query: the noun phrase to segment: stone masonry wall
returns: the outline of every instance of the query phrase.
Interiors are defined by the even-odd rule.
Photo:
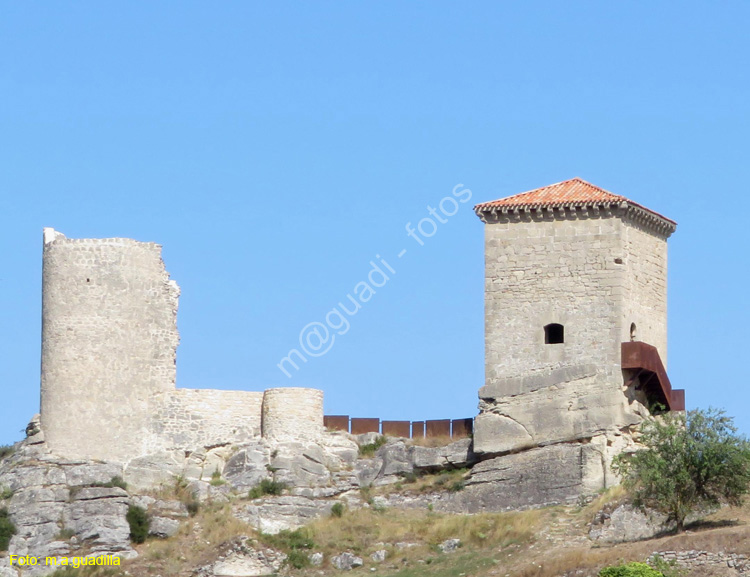
[[[485,225],[486,276],[485,283],[486,384],[480,391],[480,413],[475,424],[475,451],[493,453],[511,451],[547,443],[589,438],[610,428],[623,428],[639,422],[643,407],[631,405],[623,392],[620,349],[627,268],[615,259],[623,259],[622,219],[601,218],[495,223]],[[544,326],[550,323],[563,324],[565,333],[564,344],[544,344]]]
[[[691,571],[702,571],[702,574],[714,574],[707,572],[712,569],[721,571],[720,575],[730,575],[734,573],[741,575],[750,575],[750,561],[745,554],[726,552],[714,552],[694,550],[686,551],[665,551],[652,553],[651,559],[658,557],[667,562],[675,562],[679,568]]]
[[[618,218],[593,218],[581,220],[560,220],[487,224],[485,228],[485,317],[486,376],[488,384],[492,381],[588,363],[596,365],[619,364],[619,309],[624,292],[625,273],[622,266],[614,262],[621,252],[620,242],[622,223]],[[544,345],[544,325],[558,323],[565,325],[565,345]]]
[[[667,243],[665,239],[626,221],[623,229],[624,257],[626,274],[625,281],[625,293],[622,328],[623,328],[622,341],[629,341],[631,322],[636,324],[636,340],[656,346],[663,363],[667,367]]]
[[[178,448],[191,449],[247,441],[261,436],[261,412],[264,394],[259,392],[214,390],[178,389],[162,396],[152,416],[152,429],[158,438],[169,448]]]
[[[176,317],[179,289],[165,270],[159,245],[126,239],[69,239],[47,228],[45,235],[43,270],[41,405],[42,427],[52,453],[79,458],[117,460],[143,453],[151,442],[148,428],[152,394],[174,389],[176,350],[179,338],[176,326]]]
[[[273,389],[263,392],[175,389],[176,350],[179,340],[176,323],[179,289],[165,269],[159,245],[126,239],[69,239],[52,229],[44,229],[41,400],[41,425],[51,453],[71,459],[96,459],[122,463],[167,449],[195,449],[243,442],[265,436],[278,441],[318,441],[323,431],[323,392],[304,388]]]
[[[323,391],[307,388],[277,388],[265,390],[262,413],[262,428],[264,438],[274,441],[291,441],[314,442],[320,439],[324,431],[323,416]]]

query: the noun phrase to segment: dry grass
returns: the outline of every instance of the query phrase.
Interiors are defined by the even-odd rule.
[[[323,567],[300,570],[285,569],[284,574],[306,577],[340,574],[329,565],[331,557],[347,550],[359,555],[366,561],[364,567],[348,573],[353,577],[369,574],[371,568],[377,567],[377,574],[390,577],[505,577],[555,577],[580,570],[589,575],[596,575],[601,567],[629,561],[643,561],[655,551],[699,549],[750,554],[750,506],[739,509],[725,509],[709,517],[703,525],[683,534],[612,546],[598,546],[581,539],[588,530],[587,524],[602,507],[618,503],[624,497],[621,488],[613,488],[584,507],[562,506],[521,512],[469,515],[453,515],[420,510],[388,509],[380,512],[370,509],[346,510],[341,518],[332,517],[316,521],[302,530],[316,545],[310,550],[323,552],[326,560]],[[174,538],[163,541],[150,541],[137,547],[140,557],[122,566],[132,577],[187,576],[197,567],[213,561],[227,542],[243,535],[255,536],[252,529],[232,516],[230,504],[203,506],[196,517],[187,520]],[[459,551],[449,554],[440,553],[436,546],[448,538],[459,538],[463,544]],[[546,530],[551,527],[565,529],[567,535],[578,538],[576,546],[558,534],[551,541]],[[441,475],[430,475],[404,487],[431,487]],[[369,554],[381,548],[390,552],[384,564],[370,562]],[[413,547],[397,548],[396,543],[411,543]],[[103,573],[95,572],[91,577],[103,577]],[[262,536],[257,536],[261,542],[271,542]]]
[[[604,567],[622,562],[637,561],[644,561],[653,553],[659,551],[681,551],[696,550],[732,552],[750,555],[750,503],[741,508],[725,508],[708,517],[683,533],[630,543],[600,546],[595,545],[571,548],[559,547],[552,550],[540,551],[510,572],[513,577],[554,577],[578,570],[594,574]],[[624,491],[619,487],[615,487],[578,513],[584,520],[590,520],[591,516],[608,503],[620,501],[624,498]],[[699,573],[693,572],[690,577],[698,577]],[[710,575],[710,571],[699,575]]]
[[[220,505],[209,505],[202,507],[198,514],[184,523],[175,537],[167,540],[150,540],[138,550],[142,556],[127,567],[133,576],[160,574],[165,575],[176,575],[186,567],[193,567],[213,560],[216,548],[228,541],[242,535],[250,536],[255,533],[251,527],[235,518],[231,512],[231,505],[227,503]],[[137,565],[142,565],[141,569],[149,567],[149,573],[139,573]]]
[[[608,505],[618,504],[624,501],[626,497],[626,490],[620,485],[612,487],[601,493],[590,503],[582,510],[582,514],[587,515],[593,515]]]
[[[177,535],[167,540],[148,540],[145,544],[134,546],[140,557],[123,563],[121,574],[126,570],[131,577],[138,577],[190,575],[192,568],[214,561],[219,547],[223,544],[239,536],[254,536],[254,530],[249,526],[236,519],[231,513],[231,504],[215,505],[209,504],[201,508],[197,515],[184,521]],[[103,569],[94,569],[80,574],[93,577],[103,577],[110,574]]]
[[[538,511],[473,515],[454,515],[434,513],[422,510],[400,510],[390,509],[381,513],[364,509],[346,512],[342,518],[331,518],[317,521],[307,528],[308,534],[316,544],[316,550],[322,551],[328,557],[346,550],[365,555],[384,548],[390,550],[392,555],[396,552],[400,559],[421,558],[435,551],[438,544],[450,538],[459,538],[465,547],[505,546],[530,542],[539,526],[543,513]],[[415,545],[399,551],[395,548],[395,543],[409,543]]]
[[[397,483],[369,489],[368,492],[371,496],[379,495],[400,494],[410,495],[444,491],[454,491],[463,489],[463,483],[468,475],[468,469],[457,469],[438,473],[427,473],[417,476],[416,475],[405,477]]]

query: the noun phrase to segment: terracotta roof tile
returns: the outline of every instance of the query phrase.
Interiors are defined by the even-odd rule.
[[[610,192],[576,177],[571,179],[508,197],[493,201],[482,203],[475,206],[475,211],[480,212],[497,208],[535,208],[594,205],[627,203],[636,206],[653,214],[675,225],[673,221],[622,196]]]

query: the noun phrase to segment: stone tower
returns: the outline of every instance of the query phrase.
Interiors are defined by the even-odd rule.
[[[172,391],[175,386],[176,349],[179,341],[176,322],[179,288],[164,269],[160,245],[119,238],[101,239],[69,239],[50,228],[44,230],[42,310],[41,409],[42,429],[50,449],[55,453],[69,457],[117,460],[147,453],[151,442],[150,421],[155,393]]]
[[[667,238],[675,231],[676,223],[630,200],[576,178],[474,207],[485,226],[485,312],[486,384],[480,391],[480,411],[475,424],[474,450],[479,453],[499,455],[544,446],[600,440],[604,447],[612,445],[614,436],[628,433],[657,402],[669,409],[684,409],[682,391],[672,391],[666,374],[667,344]]]
[[[176,351],[179,341],[176,319],[180,289],[165,270],[160,245],[121,238],[93,239],[70,239],[50,228],[44,230],[42,306],[41,425],[50,452],[70,459],[95,459],[126,463],[138,458],[169,451],[185,454],[200,448],[241,443],[264,437],[275,442],[314,442],[323,434],[323,391],[306,388],[271,388],[264,392],[205,389],[176,389]]]

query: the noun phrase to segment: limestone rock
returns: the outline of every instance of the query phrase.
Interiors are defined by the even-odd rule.
[[[320,446],[324,449],[325,454],[328,459],[327,466],[333,471],[353,466],[359,455],[359,446],[350,437],[347,433],[337,431],[324,434],[319,441]]]
[[[275,569],[266,563],[252,556],[236,554],[230,556],[224,560],[218,561],[214,564],[212,576],[216,577],[257,577],[275,574]]]
[[[188,455],[182,474],[187,480],[201,480],[204,473],[204,464],[206,456],[206,452],[204,448],[199,448]],[[208,480],[210,480],[210,475],[208,475]]]
[[[157,517],[151,517],[149,529],[149,535],[150,535],[160,538],[168,538],[173,536],[179,531],[180,523],[179,521],[165,517]]]
[[[147,495],[131,495],[129,504],[140,507],[147,510],[157,501],[156,499]]]
[[[502,453],[517,450],[531,448],[537,445],[538,441],[534,439],[525,426],[508,416],[489,412],[478,415],[475,419],[475,445],[479,452],[494,453]]]
[[[358,557],[353,554],[348,552],[345,552],[337,556],[331,557],[331,562],[338,570],[351,570],[355,568],[360,567],[364,564],[362,558]]]
[[[544,447],[494,458],[481,462],[474,466],[463,490],[455,494],[453,507],[471,513],[483,511],[498,511],[556,504],[573,500],[586,491],[587,487],[595,485],[589,478],[595,471],[597,462],[600,478],[602,466],[600,454],[589,449],[586,444],[572,443]]]
[[[383,459],[378,456],[371,459],[359,459],[355,465],[354,470],[360,487],[367,487],[371,486],[380,474],[383,466]]]
[[[65,475],[67,485],[73,487],[87,486],[111,482],[114,477],[122,477],[123,473],[123,468],[121,464],[112,463],[84,462],[79,464],[66,465],[62,467]]]
[[[25,440],[26,444],[31,445],[42,443],[44,443],[44,435],[41,428],[41,414],[35,414],[25,428],[26,439]]]
[[[4,564],[0,564],[0,577],[18,577],[18,572],[11,567]]]
[[[46,555],[53,548],[52,544],[61,530],[60,519],[62,518],[67,505],[68,491],[66,487],[60,486],[48,487],[39,486],[25,488],[15,493],[8,508],[12,522],[16,525],[18,532],[12,539],[10,545],[10,552],[21,555],[29,554],[37,556]]]
[[[182,475],[185,465],[184,452],[175,450],[173,451],[165,451],[148,455],[131,460],[124,471],[124,479],[130,487],[137,489],[147,489],[155,487],[161,484],[168,484],[173,482],[175,478]]]
[[[82,489],[73,497],[73,501],[63,514],[63,522],[65,527],[73,531],[78,539],[90,542],[92,551],[110,552],[130,550],[130,528],[125,518],[127,513],[129,497],[126,491],[116,487],[111,488],[99,487],[87,487]]]
[[[665,515],[653,512],[647,515],[635,509],[630,504],[620,504],[612,512],[602,511],[596,516],[589,533],[589,538],[596,542],[610,544],[634,541],[652,538],[659,534],[672,528],[673,525],[667,523]]]
[[[615,373],[589,374],[591,370],[588,366],[583,366],[578,373],[574,372],[569,375],[572,379],[517,395],[499,396],[498,385],[488,385],[480,391],[480,414],[475,421],[475,434],[474,450],[478,453],[495,454],[521,450],[541,445],[582,440],[601,434],[612,428],[620,429],[640,424],[645,410],[640,403],[627,397],[623,392],[620,384],[611,384],[622,379],[619,369]],[[544,375],[537,377],[524,377],[528,379],[546,379]],[[559,370],[574,371],[576,366]]]
[[[383,549],[373,552],[370,556],[372,561],[377,563],[381,563],[385,561],[388,555],[387,550]]]
[[[361,446],[365,445],[374,444],[381,437],[380,433],[373,432],[356,435],[353,437],[357,445]]]
[[[151,514],[157,516],[179,517],[183,518],[187,517],[189,513],[185,504],[177,500],[155,500],[151,499],[152,502],[143,507],[148,509]]]
[[[414,465],[412,455],[412,447],[408,447],[403,440],[398,440],[389,442],[378,451],[378,455],[382,461],[381,469],[378,473],[378,478],[385,478],[386,481],[395,482],[394,476],[401,475],[414,472]]]
[[[318,566],[322,565],[324,558],[324,554],[320,552],[316,552],[309,555],[310,564],[314,566]]]
[[[257,529],[265,533],[276,534],[283,530],[294,530],[308,523],[317,518],[329,515],[333,502],[315,500],[297,496],[279,496],[257,501],[247,505],[235,513],[239,519],[248,523]]]
[[[438,545],[438,548],[444,553],[451,553],[456,551],[461,545],[461,540],[457,538],[448,539]]]
[[[247,537],[240,537],[223,544],[221,553],[214,563],[199,568],[192,573],[196,577],[256,577],[277,574],[286,558],[283,553],[270,549],[258,548],[256,542],[250,542]]]
[[[0,474],[0,484],[14,491],[18,491],[24,488],[33,487],[41,487],[53,485],[64,485],[66,481],[65,473],[62,468],[55,465],[41,464],[20,464],[14,467],[10,467]]]
[[[292,487],[324,487],[330,485],[331,473],[325,465],[327,459],[321,447],[315,444],[304,444],[296,442],[286,442],[277,445],[271,460],[271,466],[274,471],[274,479]]]
[[[414,468],[419,471],[437,471],[446,469],[467,467],[477,461],[472,449],[472,440],[468,438],[464,438],[442,447],[431,447],[413,446],[413,460]]]

